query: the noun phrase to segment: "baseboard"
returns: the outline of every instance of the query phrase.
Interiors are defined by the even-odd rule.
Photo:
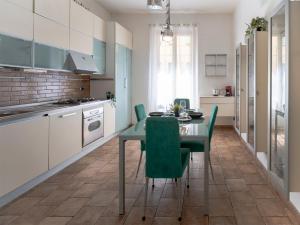
[[[106,137],[94,142],[87,146],[83,148],[81,152],[73,156],[69,159],[64,162],[33,179],[27,182],[13,191],[8,193],[1,197],[0,198],[0,207],[1,207],[11,202],[28,191],[46,180],[57,173],[61,171],[67,167],[85,156],[99,147],[103,145],[110,140],[118,135],[120,133],[116,133]]]

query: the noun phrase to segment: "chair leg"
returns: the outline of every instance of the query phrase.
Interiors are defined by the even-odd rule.
[[[139,171],[142,159],[143,154],[143,150],[142,152],[141,150],[140,157],[137,170],[136,174],[136,178],[137,178]]]
[[[210,155],[209,156],[209,162],[211,173],[213,180],[214,181],[215,180],[212,166]]]
[[[152,188],[154,188],[155,187],[154,182],[154,178],[152,178]]]
[[[178,194],[177,193],[178,201],[178,221],[181,221],[182,219],[182,208],[183,204],[181,203],[183,203],[182,194],[182,185],[181,178],[178,178],[177,188]]]
[[[146,213],[147,201],[148,191],[149,179],[150,178],[146,177],[145,189],[144,204],[144,216],[142,218],[143,221],[146,220]]]
[[[191,153],[191,160],[193,160],[193,153]]]

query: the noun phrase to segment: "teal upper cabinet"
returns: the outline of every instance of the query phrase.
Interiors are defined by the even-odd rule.
[[[70,17],[70,1],[68,0],[35,0],[35,4],[34,5],[35,7],[34,12],[37,14],[54,21],[67,27],[69,27]]]
[[[56,22],[39,15],[35,14],[34,17],[34,40],[35,44],[34,53],[34,67],[39,68],[52,69],[63,70],[67,52],[69,48],[69,28],[62,24]]]
[[[20,1],[16,1],[0,0],[0,63],[1,65],[23,67],[32,67],[32,51],[33,29],[33,15],[32,10],[28,9],[31,1],[22,1],[22,4],[19,5]]]
[[[100,40],[94,38],[93,49],[93,56],[98,70],[97,74],[105,74],[106,70],[106,43],[102,41],[98,41]]]
[[[69,51],[41,44],[35,43],[34,46],[34,67],[37,68],[51,69],[60,70],[65,70],[65,64],[68,52]]]
[[[0,34],[0,65],[8,66],[23,67],[32,67],[32,41],[29,41],[4,35]]]
[[[93,37],[94,41],[93,42],[93,54],[98,70],[98,74],[104,75],[106,72],[106,25],[104,21],[100,18],[94,15],[93,20],[94,20]]]

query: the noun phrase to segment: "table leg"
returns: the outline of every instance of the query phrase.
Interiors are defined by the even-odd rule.
[[[126,140],[123,140],[120,136],[119,141],[119,213],[120,215],[124,215],[125,213],[125,144]]]
[[[209,153],[209,140],[206,140],[205,143],[204,163],[204,204],[205,202],[204,211],[204,215],[207,216],[209,215]]]

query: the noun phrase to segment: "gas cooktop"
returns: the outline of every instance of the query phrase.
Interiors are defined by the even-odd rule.
[[[57,102],[53,104],[62,105],[79,105],[83,103],[92,102],[97,100],[95,98],[87,97],[88,98],[72,99],[64,99],[57,101],[59,102]]]

